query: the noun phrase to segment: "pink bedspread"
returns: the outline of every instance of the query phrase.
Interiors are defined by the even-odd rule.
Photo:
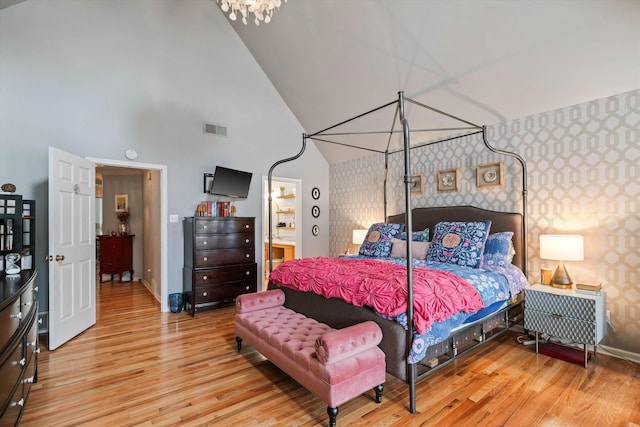
[[[270,275],[270,279],[273,284],[303,291],[310,291],[328,298],[337,297],[357,306],[369,306],[379,313],[389,317],[407,312],[407,282],[406,267],[380,261],[372,260],[317,257],[286,261],[277,267]],[[433,321],[441,321],[461,311],[468,312],[475,312],[484,306],[482,299],[474,287],[465,280],[451,273],[445,271],[419,268],[413,268],[414,306],[414,325],[418,333],[422,334],[430,328]]]

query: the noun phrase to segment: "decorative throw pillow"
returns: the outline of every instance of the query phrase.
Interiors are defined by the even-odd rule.
[[[515,250],[512,242],[513,232],[497,232],[489,235],[485,243],[482,264],[483,267],[490,266],[505,266],[510,264],[515,253]]]
[[[481,264],[485,242],[489,232],[491,221],[468,222],[439,222],[434,228],[434,235],[427,254],[427,260],[432,261],[442,262],[475,268],[478,268]]]
[[[360,248],[359,254],[364,256],[381,257],[389,257],[392,245],[391,239],[399,235],[405,224],[377,223],[371,226]]]
[[[416,231],[412,232],[412,241],[423,242],[428,242],[429,240],[429,229],[427,228],[421,231]],[[404,231],[400,234],[399,239],[402,240],[406,240],[406,232]]]
[[[392,248],[391,252],[390,257],[395,258],[406,258],[407,244],[406,240],[392,238]],[[413,241],[412,244],[412,254],[413,258],[418,259],[426,259],[426,255],[430,244],[430,242]]]

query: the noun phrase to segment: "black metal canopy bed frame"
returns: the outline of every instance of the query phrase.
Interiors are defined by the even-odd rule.
[[[269,253],[272,253],[272,174],[277,165],[297,159],[304,153],[308,139],[356,148],[384,154],[384,215],[386,223],[404,223],[405,234],[411,237],[413,230],[432,229],[439,221],[468,221],[491,220],[491,232],[510,231],[514,233],[512,241],[516,252],[512,262],[526,274],[527,246],[526,219],[527,195],[527,183],[526,162],[517,153],[496,149],[488,143],[486,126],[480,126],[452,115],[405,97],[403,92],[398,92],[398,99],[312,134],[303,134],[302,147],[298,154],[275,162],[271,167],[268,174],[269,197],[268,222]],[[411,197],[411,151],[416,148],[437,144],[480,133],[484,146],[491,152],[516,159],[522,170],[522,213],[492,211],[469,206],[423,207],[413,208]],[[406,328],[394,321],[383,319],[367,307],[357,307],[337,298],[327,298],[313,293],[282,288],[286,295],[286,306],[335,328],[343,328],[365,320],[373,320],[381,326],[384,338],[380,346],[387,356],[387,372],[407,382],[409,386],[409,409],[412,414],[416,412],[415,384],[417,380],[446,365],[464,353],[508,330],[513,323],[521,320],[523,292],[499,310],[482,319],[454,330],[449,338],[428,348],[425,356],[420,363],[408,363],[407,358],[414,333],[414,268],[411,262],[406,262],[407,295]],[[340,126],[395,105],[395,112],[391,130],[351,133],[362,135],[388,133],[388,142],[385,150],[379,150],[333,141],[328,138],[346,133],[334,131]],[[387,216],[387,183],[389,156],[402,153],[404,160],[404,176],[405,212]],[[463,124],[458,127],[421,129],[411,130],[404,111],[406,102]],[[427,132],[431,131],[459,133],[453,136],[412,145],[410,139],[412,132]],[[402,149],[390,149],[391,137],[400,133],[402,137]],[[413,259],[413,245],[406,244],[406,260]],[[269,258],[269,271],[273,272],[273,262]]]

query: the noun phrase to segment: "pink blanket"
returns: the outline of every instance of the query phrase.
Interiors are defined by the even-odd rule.
[[[310,291],[328,298],[335,297],[340,298],[356,306],[369,306],[379,313],[386,316],[395,316],[406,312],[407,302],[407,278],[405,267],[381,261],[362,259],[351,259],[318,257],[286,261],[276,268],[270,275],[270,279],[273,284],[303,291]],[[414,325],[418,333],[422,334],[429,329],[433,321],[441,321],[461,311],[468,312],[475,312],[484,306],[482,299],[474,287],[465,280],[449,272],[422,268],[413,268],[414,308]]]

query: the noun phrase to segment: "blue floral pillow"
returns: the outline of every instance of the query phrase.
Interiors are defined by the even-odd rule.
[[[359,250],[359,254],[364,256],[381,257],[389,257],[392,249],[392,238],[397,237],[402,231],[404,227],[404,224],[390,223],[376,223],[371,226]]]
[[[441,222],[437,224],[434,229],[434,235],[427,254],[427,260],[460,265],[474,268],[478,268],[481,264],[483,255],[484,245],[488,235],[491,223],[491,221],[467,222]]]
[[[416,231],[412,232],[412,241],[417,242],[428,242],[429,240],[429,229],[427,228],[421,231]],[[401,240],[406,240],[406,233],[407,232],[403,231],[398,238]]]
[[[485,243],[482,263],[482,267],[499,266],[503,267],[510,264],[515,253],[515,250],[512,242],[513,232],[501,232],[497,233],[489,234]]]

